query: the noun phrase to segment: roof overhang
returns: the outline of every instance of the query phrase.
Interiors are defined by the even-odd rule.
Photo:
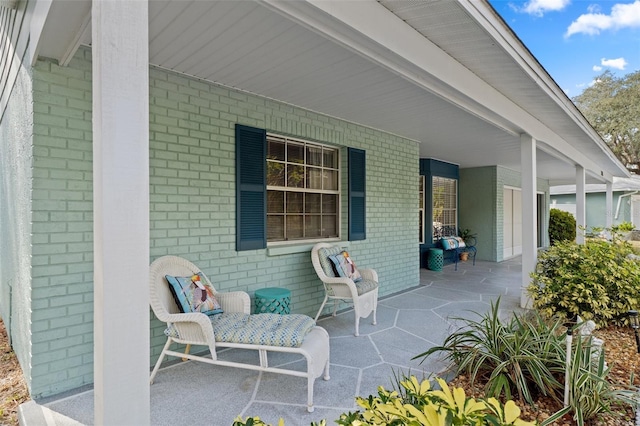
[[[613,176],[629,176],[626,170],[563,92],[486,1],[469,0],[416,2],[403,0],[328,1],[324,0],[200,1],[149,1],[150,63],[155,66],[252,93],[410,138],[420,143],[420,157],[448,160],[465,168],[497,165],[520,171],[520,134],[528,134],[537,140],[537,176],[554,184],[575,183],[575,164],[586,168],[588,182],[610,181]],[[37,34],[32,54],[55,58],[65,65],[80,44],[90,45],[90,0],[38,0],[32,22],[32,34]]]

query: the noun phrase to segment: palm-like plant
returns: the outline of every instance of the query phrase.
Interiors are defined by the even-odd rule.
[[[558,400],[564,386],[557,378],[562,377],[564,362],[564,334],[561,330],[562,325],[561,321],[547,322],[538,313],[529,317],[514,315],[509,321],[503,321],[499,315],[499,298],[486,314],[479,314],[480,320],[455,318],[464,322],[465,326],[447,337],[442,346],[436,346],[413,358],[424,358],[437,353],[445,353],[445,358],[458,373],[467,373],[472,381],[486,380],[485,392],[487,397],[504,397],[510,400],[514,395],[532,405],[537,394],[550,395]]]

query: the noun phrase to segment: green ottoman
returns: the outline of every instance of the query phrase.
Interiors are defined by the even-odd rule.
[[[436,248],[430,248],[428,254],[428,269],[435,271],[442,271],[444,260],[443,250]]]
[[[255,291],[255,299],[254,301],[255,313],[265,313],[290,314],[291,291],[285,288],[273,287],[269,287]]]

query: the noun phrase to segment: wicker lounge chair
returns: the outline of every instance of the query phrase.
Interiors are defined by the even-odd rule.
[[[211,364],[305,377],[308,381],[307,410],[313,412],[313,388],[315,379],[324,373],[324,379],[329,381],[329,335],[323,328],[316,326],[311,318],[301,315],[288,315],[268,314],[250,315],[250,299],[247,293],[238,291],[225,293],[217,292],[213,293],[225,313],[209,316],[201,312],[182,313],[175,299],[166,277],[189,277],[199,273],[203,280],[210,281],[194,264],[183,258],[172,256],[164,256],[154,261],[150,267],[150,305],[157,318],[167,324],[167,341],[151,374],[150,381],[152,383],[165,356],[173,356]],[[304,356],[307,366],[306,371],[296,371],[269,365],[267,356],[269,352],[295,353]],[[259,354],[259,365],[218,359],[216,352],[217,348],[238,348],[256,350]],[[185,345],[203,345],[209,348],[211,358],[203,356],[169,350],[173,342]],[[308,333],[302,332],[302,326],[307,327]]]
[[[374,269],[357,269],[361,277],[356,281],[350,277],[337,276],[329,256],[338,255],[344,251],[338,246],[334,246],[326,243],[318,243],[312,248],[311,257],[315,272],[323,283],[325,290],[325,297],[315,318],[317,320],[328,300],[333,300],[334,307],[332,316],[335,316],[339,300],[353,303],[355,314],[355,336],[359,336],[359,321],[373,313],[372,324],[376,325],[376,313],[378,297],[378,275]]]

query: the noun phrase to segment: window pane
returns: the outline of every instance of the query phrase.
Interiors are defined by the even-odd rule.
[[[275,241],[332,237],[337,237],[339,233],[340,204],[339,159],[339,150],[314,143],[290,139],[284,136],[267,135],[267,230],[268,241]],[[290,187],[291,191],[284,191],[283,187]]]
[[[322,235],[321,230],[322,232],[321,225],[321,216],[316,215],[305,216],[305,238],[312,238],[321,237]]]
[[[298,239],[303,238],[304,234],[303,233],[303,215],[286,215],[286,236],[288,240],[294,239]]]
[[[304,166],[302,166],[287,164],[287,186],[291,187],[304,188]]]
[[[322,185],[323,173],[321,168],[309,167],[307,169],[307,188],[312,189],[322,189]]]
[[[285,186],[285,165],[282,163],[267,161],[267,186]]]
[[[304,145],[296,144],[289,142],[287,145],[287,161],[291,163],[295,163],[304,164]]]
[[[304,194],[302,193],[291,192],[287,192],[286,203],[286,213],[303,213],[303,198]]]
[[[338,211],[337,206],[337,195],[326,194],[322,194],[322,210],[324,214],[335,213],[339,212]]]
[[[321,213],[321,194],[316,194],[308,193],[305,197],[305,213]]]
[[[322,166],[322,147],[319,147],[307,146],[307,160],[306,165]]]
[[[284,192],[280,191],[267,191],[267,209],[268,213],[284,213]]]
[[[280,241],[284,240],[284,216],[280,215],[267,215],[267,236],[268,240],[273,241]]]
[[[325,170],[324,173],[324,189],[327,190],[337,190],[338,188],[338,173],[337,171]]]
[[[332,237],[338,237],[337,224],[337,215],[322,215],[322,236],[327,238]]]
[[[433,215],[433,236],[434,242],[443,236],[457,235],[457,180],[440,177],[433,177],[432,194],[433,203],[432,207]]]
[[[329,168],[334,168],[334,169],[338,168],[338,164],[337,157],[338,159],[337,150],[334,150],[325,148],[323,151],[323,159],[324,163],[323,166]]]
[[[269,139],[267,147],[267,159],[285,161],[285,145],[284,141],[270,140]]]

